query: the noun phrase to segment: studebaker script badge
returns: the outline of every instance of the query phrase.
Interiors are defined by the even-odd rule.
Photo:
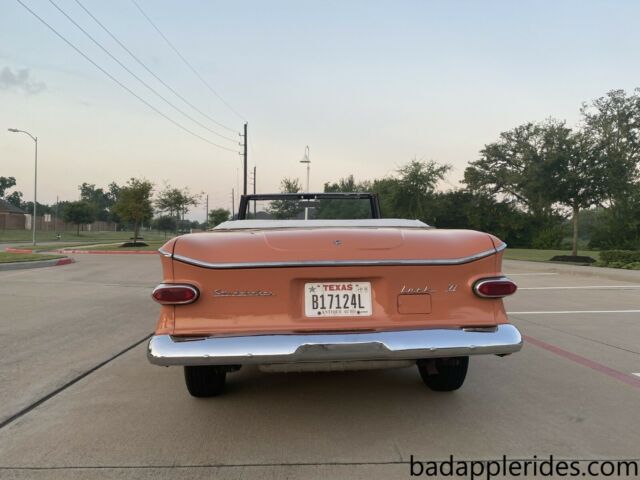
[[[274,293],[272,291],[262,290],[232,290],[216,289],[213,293],[213,297],[267,297],[274,296]]]
[[[434,292],[436,291],[432,289],[425,285],[424,288],[416,287],[418,288],[408,288],[404,284],[399,294],[416,295],[421,294],[425,294]]]
[[[425,285],[424,288],[419,287],[413,288],[408,288],[404,284],[399,294],[412,295],[427,294],[436,292],[436,290],[429,287]],[[457,291],[458,285],[456,284],[449,284],[446,291],[448,293],[454,293]]]

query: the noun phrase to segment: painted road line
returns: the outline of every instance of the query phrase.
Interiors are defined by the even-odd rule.
[[[516,315],[551,314],[597,314],[612,313],[610,314],[619,313],[625,314],[628,313],[640,313],[640,310],[591,310],[587,311],[577,310],[573,310],[569,311],[510,311],[506,313]]]
[[[616,379],[636,388],[640,388],[640,379],[626,373],[616,370],[594,361],[545,342],[525,335],[523,337],[526,342],[548,351],[586,367],[604,374],[612,378]]]
[[[556,286],[534,287],[519,287],[517,291],[524,290],[560,290],[583,289],[598,289],[596,290],[605,289],[640,289],[640,285],[608,285],[606,286]]]
[[[640,373],[631,373],[634,375],[640,377]]]

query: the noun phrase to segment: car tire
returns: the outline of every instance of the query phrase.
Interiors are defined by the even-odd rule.
[[[419,361],[417,365],[421,377],[426,386],[435,391],[453,391],[459,389],[463,384],[465,380],[468,368],[469,360],[468,356],[456,357],[432,359]]]
[[[215,366],[184,366],[184,376],[186,385],[189,392],[193,397],[203,398],[219,396],[224,390],[226,378],[226,370],[220,368]]]

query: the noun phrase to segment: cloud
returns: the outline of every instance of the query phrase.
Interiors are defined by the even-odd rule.
[[[46,89],[46,83],[34,81],[31,77],[30,69],[24,68],[13,71],[10,67],[4,66],[0,71],[0,90],[17,90],[29,94],[36,94]]]

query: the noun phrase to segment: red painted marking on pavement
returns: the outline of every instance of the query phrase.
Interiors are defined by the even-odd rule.
[[[587,367],[616,379],[636,388],[640,388],[640,378],[636,378],[630,375],[611,368],[586,358],[540,340],[525,335],[523,338],[527,342],[551,352],[581,365]]]
[[[59,259],[55,264],[55,266],[65,265],[69,264],[74,263],[74,260],[71,258],[62,258],[64,259]]]

